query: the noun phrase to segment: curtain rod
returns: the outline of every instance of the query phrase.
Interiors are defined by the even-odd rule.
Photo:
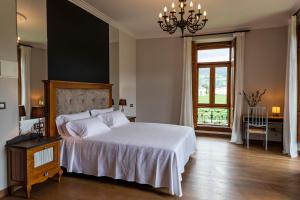
[[[24,46],[33,48],[33,46],[26,44],[20,43],[19,41],[18,46]]]
[[[203,36],[218,35],[229,34],[243,32],[250,32],[250,30],[238,30],[240,31],[235,31],[225,32],[213,33],[205,34],[191,35],[186,35],[182,37],[194,37]]]
[[[300,9],[298,9],[293,15],[293,16],[297,16],[300,12]]]

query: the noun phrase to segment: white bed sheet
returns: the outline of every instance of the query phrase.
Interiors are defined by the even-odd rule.
[[[108,133],[99,135],[84,139],[69,137],[63,137],[61,148],[61,166],[65,167],[68,172],[80,173],[97,176],[105,176],[128,181],[132,181],[143,184],[149,184],[156,188],[164,187],[168,187],[170,195],[182,196],[181,182],[182,178],[181,175],[184,171],[184,167],[189,159],[190,155],[196,151],[196,138],[193,128],[174,125],[149,123],[130,123],[130,124],[111,129]]]

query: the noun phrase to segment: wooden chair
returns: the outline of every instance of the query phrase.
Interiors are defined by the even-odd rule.
[[[266,107],[248,107],[248,114],[247,133],[247,148],[249,148],[249,138],[250,134],[264,135],[265,137],[265,148],[267,152],[268,146],[268,112]]]

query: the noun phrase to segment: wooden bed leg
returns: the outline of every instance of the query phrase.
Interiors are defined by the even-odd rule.
[[[8,195],[12,195],[12,194],[14,190],[14,186],[10,186],[7,188],[8,194]]]
[[[27,199],[30,199],[31,193],[31,189],[32,189],[31,185],[27,185],[26,188],[26,195]]]
[[[63,170],[61,168],[58,173],[58,183],[61,183],[61,178],[63,174]]]

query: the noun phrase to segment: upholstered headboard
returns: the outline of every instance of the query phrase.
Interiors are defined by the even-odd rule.
[[[56,92],[56,115],[58,116],[64,114],[70,114],[87,111],[87,110],[103,108],[107,108],[109,103],[109,90],[107,89],[57,89]]]
[[[63,114],[69,114],[81,112],[93,109],[107,108],[112,106],[112,84],[92,83],[73,82],[59,81],[55,81],[51,80],[49,81],[44,81],[45,85],[46,114],[46,136],[52,137],[57,135],[57,130],[55,122],[56,117]]]

